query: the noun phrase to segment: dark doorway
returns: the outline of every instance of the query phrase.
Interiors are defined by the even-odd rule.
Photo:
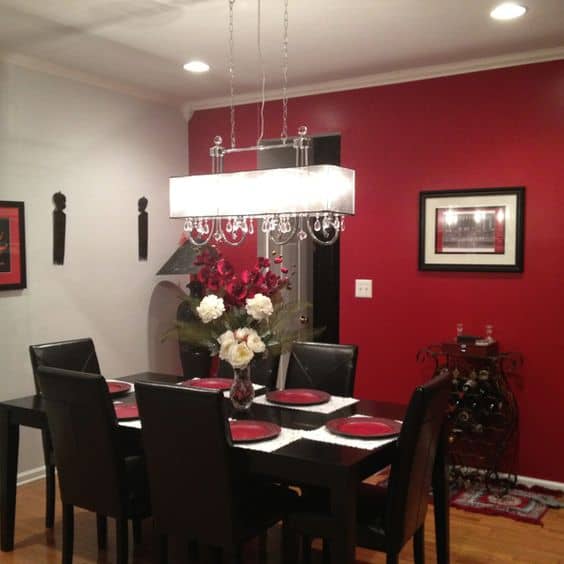
[[[300,262],[308,271],[302,275],[310,281],[310,290],[306,291],[307,299],[313,303],[313,328],[322,328],[322,332],[317,335],[316,340],[322,342],[339,343],[340,239],[334,245],[326,246],[302,242],[302,249],[307,251],[310,256]],[[340,156],[341,140],[340,135],[332,135],[312,137],[312,145],[309,156],[309,163],[314,164],[329,164],[340,165]],[[279,168],[295,166],[295,151],[289,143],[288,149],[274,150],[259,152],[257,165],[259,169]],[[274,144],[280,141],[266,141],[265,144]]]

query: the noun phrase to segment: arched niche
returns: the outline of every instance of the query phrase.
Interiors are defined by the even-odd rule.
[[[158,283],[153,290],[149,305],[148,320],[149,366],[150,371],[179,375],[182,375],[178,343],[173,337],[163,340],[163,335],[173,326],[176,319],[178,307],[185,294],[179,286],[167,279]]]

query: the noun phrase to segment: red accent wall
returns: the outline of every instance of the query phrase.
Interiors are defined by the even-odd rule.
[[[564,228],[564,60],[415,82],[290,99],[289,107],[289,131],[307,123],[311,134],[337,132],[342,135],[342,165],[357,170],[357,215],[348,220],[341,247],[341,342],[359,344],[356,396],[391,401],[406,401],[413,387],[425,379],[425,369],[415,361],[416,351],[428,344],[454,337],[457,322],[464,322],[465,332],[483,335],[485,323],[492,323],[503,350],[520,351],[526,359],[518,380],[512,380],[521,411],[519,473],[564,482],[564,458],[560,452],[564,443]],[[525,269],[522,274],[418,272],[418,199],[419,191],[525,185]],[[208,146],[216,133],[228,139],[228,109],[196,111],[189,125],[190,173],[209,172]],[[238,145],[253,145],[256,139],[257,105],[237,107]],[[266,139],[279,136],[281,108],[278,102],[266,106]],[[364,301],[353,296],[355,278],[373,278],[374,299]],[[254,242],[230,255],[241,264],[253,262],[256,246]],[[254,166],[254,157],[247,156],[241,164],[227,158],[228,169]]]

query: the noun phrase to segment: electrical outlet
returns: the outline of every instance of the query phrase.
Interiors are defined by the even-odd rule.
[[[372,298],[372,280],[368,279],[355,279],[355,297],[360,298]]]

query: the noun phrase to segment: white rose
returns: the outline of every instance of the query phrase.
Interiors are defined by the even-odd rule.
[[[235,345],[235,341],[228,341],[222,344],[221,345],[219,351],[219,357],[222,361],[223,360],[229,361],[229,357],[231,348]]]
[[[257,333],[254,331],[247,337],[247,345],[252,352],[256,354],[264,352],[266,348],[265,344]]]
[[[201,301],[199,306],[196,309],[197,313],[204,323],[208,323],[222,316],[225,310],[225,306],[222,298],[220,298],[213,294],[204,297]]]
[[[247,338],[251,333],[252,332],[257,332],[249,328],[245,327],[244,328],[240,328],[235,331],[235,339],[238,341],[243,341],[247,339]]]
[[[219,342],[220,346],[219,355],[220,359],[224,360],[228,360],[229,356],[229,351],[232,345],[235,344],[235,337],[232,331],[228,330],[218,337],[217,341]]]
[[[252,359],[254,354],[249,348],[245,342],[240,343],[231,345],[229,351],[229,356],[227,360],[233,368],[242,368],[249,364]]]
[[[217,340],[218,341],[220,345],[222,345],[226,343],[233,343],[235,340],[235,336],[232,330],[227,330],[218,337]]]
[[[266,319],[273,313],[273,306],[269,297],[258,292],[253,298],[248,298],[246,301],[246,310],[248,315],[259,321]]]

